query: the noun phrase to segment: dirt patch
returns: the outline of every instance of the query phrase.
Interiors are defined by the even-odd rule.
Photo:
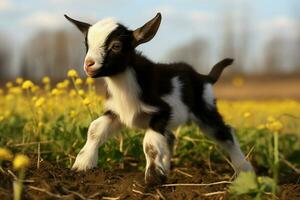
[[[250,99],[260,100],[271,99],[285,99],[289,98],[296,99],[300,99],[300,94],[299,85],[300,75],[294,76],[248,76],[243,78],[244,82],[243,86],[237,87],[232,84],[232,79],[234,78],[228,79],[223,79],[218,82],[215,87],[215,93],[219,99],[223,99],[234,100],[245,99],[249,100]]]
[[[70,200],[75,199],[144,199],[174,199],[178,200],[201,199],[226,199],[227,193],[226,194],[227,185],[226,183],[207,186],[177,186],[161,187],[154,189],[146,189],[144,183],[143,176],[143,172],[139,171],[135,168],[125,167],[126,170],[122,169],[118,169],[111,171],[105,171],[99,168],[80,173],[71,171],[71,170],[43,160],[38,170],[33,166],[27,170],[26,179],[23,196],[24,199],[66,199]],[[219,169],[213,172],[209,171],[207,167],[192,168],[177,168],[172,170],[167,182],[169,184],[189,184],[212,183],[229,180],[230,169]],[[0,187],[0,199],[12,199],[13,192],[12,187],[13,176],[7,173],[1,176]],[[296,184],[285,184],[281,186],[280,199],[291,199],[295,200],[300,199],[300,186]]]

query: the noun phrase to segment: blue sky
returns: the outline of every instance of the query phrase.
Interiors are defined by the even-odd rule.
[[[260,45],[265,40],[275,34],[282,34],[289,38],[294,38],[295,28],[299,23],[296,18],[295,13],[298,12],[300,4],[295,0],[204,0],[156,0],[152,1],[132,0],[44,0],[0,0],[0,32],[5,33],[14,43],[16,49],[21,48],[23,43],[37,30],[46,29],[51,29],[66,28],[73,31],[78,31],[73,27],[63,18],[63,14],[67,13],[71,16],[91,23],[106,17],[113,17],[121,22],[131,28],[136,28],[141,25],[156,14],[157,12],[161,12],[163,16],[161,27],[156,37],[151,42],[140,47],[147,56],[156,60],[164,60],[169,50],[178,45],[186,42],[196,37],[200,37],[210,42],[213,47],[217,48],[222,39],[222,29],[224,21],[224,13],[230,14],[234,16],[234,22],[238,22],[244,13],[248,13],[249,21],[249,29],[254,45],[251,51],[256,52]],[[212,56],[210,63],[213,63],[218,56]],[[236,29],[237,34],[243,30]]]

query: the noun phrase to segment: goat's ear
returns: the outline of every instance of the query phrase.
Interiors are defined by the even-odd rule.
[[[84,34],[86,34],[88,30],[91,25],[87,23],[78,21],[74,19],[71,18],[65,14],[64,17],[73,24]]]
[[[159,13],[158,12],[156,16],[141,27],[133,31],[133,46],[135,47],[141,44],[149,41],[154,37],[157,32],[161,22],[161,14]]]

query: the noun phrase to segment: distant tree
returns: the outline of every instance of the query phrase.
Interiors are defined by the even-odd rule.
[[[296,23],[295,32],[296,37],[294,43],[293,42],[293,47],[291,51],[293,56],[292,59],[293,64],[295,69],[295,71],[300,72],[300,58],[299,54],[300,50],[300,12],[299,14],[300,2],[298,1],[294,1],[291,5],[292,8],[292,12]]]
[[[249,66],[249,54],[251,39],[251,37],[254,37],[253,33],[251,36],[252,23],[251,22],[252,11],[251,13],[252,8],[249,2],[245,2],[240,5],[240,11],[241,9],[240,15],[238,18],[238,31],[239,33],[237,39],[237,48],[235,54],[235,66],[236,66],[235,70],[236,72],[245,73],[247,70],[247,66]]]
[[[250,42],[251,36],[250,37],[251,25],[251,14],[252,16],[251,9],[251,3],[245,2],[235,5],[237,6],[236,10],[240,12],[234,12],[234,7],[225,7],[222,16],[223,20],[221,26],[221,42],[220,51],[221,57],[231,57],[235,59],[235,64],[231,71],[235,73],[244,73],[246,70],[247,64],[249,57]]]
[[[285,54],[287,43],[287,42],[284,37],[280,35],[275,35],[277,36],[274,36],[268,41],[265,43],[264,53],[265,51],[264,60],[264,72],[270,74],[276,74],[284,71],[284,68],[283,68],[285,60],[284,56]]]
[[[79,35],[75,35],[63,30],[58,30],[60,31],[46,32],[46,31],[37,33],[28,41],[24,47],[23,53],[21,57],[21,75],[27,78],[38,79],[46,75],[56,79],[61,79],[65,77],[68,69],[73,68],[79,69],[77,71],[82,71],[81,67],[83,62],[84,56],[84,45],[81,45],[82,37]]]
[[[221,45],[221,53],[220,51],[221,57],[230,57],[235,58],[236,56],[236,38],[234,26],[234,16],[231,12],[227,11],[225,11],[223,18],[224,19],[222,28],[223,34],[221,37],[222,44]]]
[[[2,34],[0,34],[0,70],[0,80],[6,79],[11,73],[11,69],[10,64],[11,66],[11,55],[12,57],[11,51],[11,47],[8,41],[8,38]]]
[[[198,38],[197,39],[193,39],[190,41],[184,44],[178,46],[171,50],[167,55],[167,59],[176,62],[186,62],[194,67],[198,70],[202,70],[206,68],[208,64],[208,60],[207,58],[209,55],[209,44],[204,39]]]

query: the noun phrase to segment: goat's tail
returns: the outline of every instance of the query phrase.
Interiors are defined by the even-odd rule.
[[[227,66],[232,64],[234,60],[235,59],[230,58],[226,58],[214,65],[212,69],[208,75],[209,78],[211,83],[214,84],[219,78],[222,72]]]

